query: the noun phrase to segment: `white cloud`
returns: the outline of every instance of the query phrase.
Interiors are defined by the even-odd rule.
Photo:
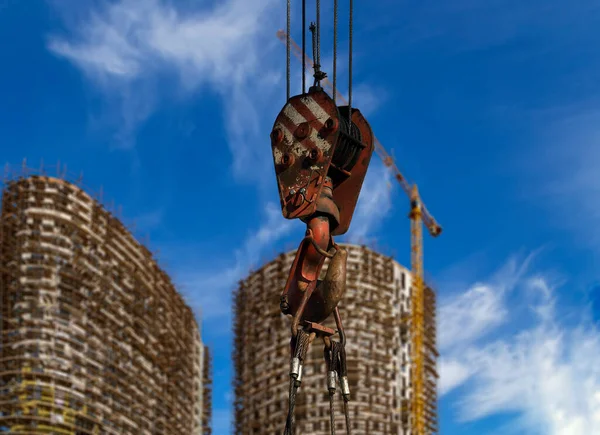
[[[118,139],[120,145],[130,147],[134,144],[136,129],[156,108],[165,94],[193,94],[207,87],[221,95],[234,175],[243,180],[257,182],[259,187],[272,185],[273,174],[268,135],[270,126],[284,100],[282,77],[285,51],[275,36],[276,27],[272,26],[273,21],[284,18],[283,4],[275,0],[228,0],[212,7],[201,4],[184,13],[167,0],[119,0],[112,2],[102,2],[100,7],[89,10],[82,20],[70,21],[68,36],[53,35],[48,42],[49,50],[73,63],[114,103],[118,104],[120,113]],[[356,211],[351,236],[353,240],[364,239],[390,210],[389,185],[391,175],[374,156]],[[354,101],[366,115],[376,110],[383,101],[382,91],[360,83],[355,86]],[[296,61],[293,66],[295,89],[300,90],[300,64]],[[176,77],[166,86],[160,81],[165,77]],[[344,62],[340,61],[340,77],[345,71]]]
[[[392,173],[381,162],[374,154],[363,185],[351,224],[350,229],[346,237],[347,240],[358,243],[366,243],[368,237],[381,225],[384,218],[387,217],[392,207],[391,199],[395,185],[392,184]]]
[[[75,20],[66,20],[67,33],[63,35],[53,34],[48,41],[48,50],[77,66],[111,104],[117,105],[119,131],[117,138],[121,146],[131,147],[135,142],[136,130],[156,109],[163,99],[198,94],[208,87],[221,97],[224,121],[228,133],[227,142],[233,159],[232,172],[242,180],[256,182],[259,189],[273,186],[273,174],[268,135],[271,124],[284,101],[282,79],[285,51],[275,37],[277,17],[284,19],[283,3],[273,0],[229,0],[212,5],[201,1],[184,12],[168,0],[116,0],[88,3],[82,9],[94,4]],[[220,269],[194,271],[179,278],[195,308],[201,305],[204,319],[224,318],[230,315],[230,294],[237,281],[245,275],[262,253],[290,231],[294,223],[284,220],[278,206],[268,204],[265,225],[249,236],[243,247],[234,253],[228,266]],[[391,175],[374,156],[352,224],[352,235],[354,239],[367,237],[390,210],[389,186]],[[378,101],[370,87],[357,85],[355,101],[365,105],[364,111],[375,110]],[[152,226],[160,216],[146,216],[145,223]],[[67,1],[61,11],[68,16],[71,5]],[[300,68],[296,62],[294,71],[299,74]],[[294,85],[299,89],[299,76]]]
[[[600,433],[600,367],[594,363],[600,351],[600,336],[596,326],[584,324],[574,327],[561,324],[556,304],[556,287],[550,280],[539,274],[530,276],[525,267],[520,274],[508,276],[508,283],[491,304],[488,296],[483,297],[488,307],[502,313],[503,321],[517,326],[517,330],[482,344],[480,338],[500,324],[499,317],[489,316],[471,316],[470,311],[478,308],[472,304],[465,304],[461,313],[458,304],[447,310],[448,302],[440,308],[442,330],[463,318],[477,318],[482,332],[461,334],[452,347],[445,346],[440,366],[441,380],[440,393],[446,395],[455,390],[452,399],[462,420],[470,421],[505,412],[516,412],[519,416],[515,419],[512,429],[502,433],[525,433],[551,435],[574,435]],[[509,289],[520,287],[524,289],[518,300],[529,302],[527,307],[532,325],[523,326],[518,317],[524,314],[513,305]],[[471,289],[464,294],[473,294]],[[485,286],[492,288],[497,284]]]
[[[202,307],[203,319],[210,321],[217,319],[228,319],[231,313],[231,292],[236,286],[238,281],[246,276],[252,268],[258,266],[262,256],[280,241],[285,239],[296,231],[298,244],[301,239],[305,226],[298,220],[287,220],[283,218],[279,205],[272,203],[267,203],[264,209],[264,223],[256,230],[250,232],[240,248],[233,253],[231,261],[227,266],[214,270],[202,270],[182,274],[179,280],[194,305]],[[390,210],[389,173],[382,165],[375,165],[376,170],[371,177],[367,177],[351,229],[356,228],[350,237],[365,237],[373,231]]]
[[[580,329],[570,330],[551,322],[542,322],[537,327],[522,332],[510,340],[500,340],[480,349],[471,348],[466,357],[467,362],[476,367],[477,371],[469,390],[461,400],[459,410],[464,420],[473,420],[500,412],[515,411],[522,413],[521,424],[530,433],[568,435],[600,433],[600,403],[597,398],[600,393],[600,379],[598,369],[594,361],[600,349],[597,329]]]
[[[284,4],[276,0],[227,0],[210,7],[207,2],[200,2],[184,11],[167,0],[118,0],[101,2],[74,20],[66,20],[68,32],[66,36],[54,34],[48,39],[48,47],[51,52],[70,61],[84,73],[88,79],[102,91],[112,107],[118,107],[118,120],[106,114],[96,122],[118,124],[118,146],[133,147],[138,126],[150,116],[164,98],[195,96],[207,87],[220,96],[228,135],[227,140],[233,160],[232,167],[234,175],[243,180],[264,184],[272,182],[271,165],[268,131],[284,100],[283,78],[285,51],[275,36],[277,22],[284,23]],[[382,90],[358,82],[355,86],[355,101],[366,114],[374,112],[384,101]],[[300,63],[293,61],[293,89],[300,91]],[[73,5],[66,1],[61,9],[67,17]],[[344,74],[344,62],[340,61],[340,75]]]
[[[440,349],[446,349],[460,344],[474,341],[504,322],[508,313],[502,303],[502,289],[492,286],[477,284],[466,292],[447,303],[440,308],[440,330],[439,343]]]
[[[473,374],[471,368],[458,360],[452,359],[440,358],[439,363],[439,371],[440,377],[438,386],[440,395],[443,395],[458,386],[462,384]]]
[[[353,105],[359,108],[361,112],[367,119],[387,102],[388,94],[381,88],[361,83],[353,87]]]
[[[231,263],[224,268],[216,270],[205,270],[183,273],[180,279],[188,297],[194,301],[194,305],[202,306],[203,319],[209,321],[218,320],[222,324],[228,325],[227,320],[231,314],[231,295],[239,280],[244,278],[249,272],[251,268],[255,267],[264,251],[289,234],[295,227],[301,229],[297,222],[283,219],[280,208],[272,203],[268,203],[264,209],[265,221],[256,231],[250,233],[244,242],[242,247],[234,252]],[[228,333],[230,329],[226,328],[222,331]]]
[[[248,75],[256,75],[261,67],[259,53],[256,48],[266,10],[275,2],[271,0],[228,0],[211,9],[201,9],[182,14],[169,2],[157,0],[138,1],[132,0],[122,0],[114,2],[105,2],[103,7],[91,11],[86,21],[80,23],[69,38],[51,37],[49,43],[49,49],[73,62],[92,78],[101,81],[104,86],[111,86],[106,80],[132,81],[154,73],[170,69],[179,74],[182,84],[187,87],[194,87],[204,82],[223,85],[244,81]]]
[[[533,121],[545,126],[540,141],[543,145],[535,148],[534,152],[526,156],[525,167],[529,168],[525,174],[530,173],[534,179],[536,188],[535,199],[551,212],[547,214],[555,228],[568,230],[583,244],[596,248],[600,242],[600,231],[596,223],[600,215],[600,202],[596,201],[600,193],[600,176],[597,169],[600,163],[600,110],[579,106],[565,108],[561,110],[549,110],[534,117]],[[573,218],[574,209],[577,217]]]
[[[239,280],[244,278],[252,268],[258,266],[262,256],[274,246],[297,231],[296,244],[301,240],[305,226],[299,220],[288,220],[283,218],[279,204],[267,203],[264,210],[264,222],[257,230],[250,232],[240,248],[233,253],[231,261],[227,266],[214,270],[203,270],[182,274],[179,280],[189,298],[193,300],[194,305],[202,307],[203,319],[210,321],[217,319],[228,319],[231,313],[231,292]],[[374,165],[376,171],[366,180],[351,227],[350,238],[364,238],[373,232],[390,210],[389,173],[382,165]]]
[[[273,29],[269,24],[280,8],[276,0],[228,0],[213,7],[195,8],[184,13],[167,1],[155,0],[121,0],[113,2],[103,2],[101,7],[91,10],[85,19],[70,27],[68,37],[54,35],[49,39],[48,48],[57,55],[66,58],[83,71],[88,78],[103,91],[108,99],[120,108],[120,145],[129,147],[133,145],[136,129],[155,109],[161,98],[191,94],[206,87],[216,90],[222,97],[225,111],[224,115],[235,175],[255,180],[261,177],[268,162],[269,146],[253,146],[258,141],[269,143],[261,128],[261,112],[269,113],[277,108],[272,104],[276,95],[280,78],[278,61],[283,61],[283,55],[274,60],[273,51],[277,47]],[[160,80],[173,76],[177,78],[166,85]]]
[[[518,284],[535,254],[523,259],[516,257],[511,258],[495,275],[488,283],[476,283],[463,293],[446,297],[440,304],[439,348],[443,350],[454,348],[474,342],[505,322],[509,311],[504,305],[506,293],[511,291]]]

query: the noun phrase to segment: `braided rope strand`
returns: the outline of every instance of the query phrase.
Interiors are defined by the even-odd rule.
[[[353,0],[349,0],[350,4],[349,23],[349,63],[348,67],[349,75],[349,96],[348,100],[349,116],[349,125],[352,125],[352,77],[353,55]]]
[[[291,0],[287,0],[287,25],[286,48],[286,102],[289,101],[291,93],[291,34],[290,36],[291,28]]]

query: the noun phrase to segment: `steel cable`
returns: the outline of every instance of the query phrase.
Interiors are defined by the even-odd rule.
[[[290,373],[289,404],[288,415],[286,421],[286,425],[284,435],[294,435],[295,431],[295,411],[296,397],[300,384],[297,377],[301,374],[297,374]],[[297,337],[293,341],[293,358],[300,358],[300,365],[304,360],[307,353],[310,341],[310,335],[303,330],[299,330]]]
[[[287,90],[286,95],[286,102],[289,101],[291,93],[290,86],[291,88],[291,37],[290,33],[291,29],[291,0],[287,0],[287,25],[286,48],[286,80],[287,78],[286,86]]]
[[[347,435],[351,435],[351,426],[349,412],[349,403],[348,401],[345,397],[343,400],[343,410],[345,415],[346,427],[346,433]]]
[[[320,39],[320,33],[321,27],[320,12],[321,8],[320,4],[320,0],[316,0],[316,31],[317,39],[316,37],[317,45],[317,56],[316,63],[321,66]]]
[[[340,352],[340,345],[339,343],[332,340],[331,342],[332,346],[331,361],[332,369],[330,370],[336,371],[338,374],[340,371],[340,366],[339,362]]]
[[[349,114],[349,118],[350,124],[352,123],[351,118],[352,120],[352,78],[353,48],[353,0],[349,0],[350,4],[349,21],[349,95],[348,102]]]
[[[335,430],[335,412],[334,399],[335,393],[330,391],[329,393],[330,405],[330,417],[331,435],[335,435],[336,431]]]
[[[333,33],[334,31],[333,40],[333,99],[336,104],[337,96],[337,44],[338,22],[338,0],[334,0],[334,24]]]
[[[339,356],[340,372],[339,370],[340,385],[342,378],[347,378],[347,367],[346,354],[345,347],[340,344],[339,347]],[[343,404],[343,411],[345,415],[346,427],[346,431],[347,435],[351,435],[351,427],[349,411],[349,397],[345,396],[342,390]]]
[[[286,425],[284,435],[294,435],[295,418],[294,420],[295,398],[296,394],[295,381],[294,377],[290,377],[288,415],[286,421]]]
[[[328,383],[329,400],[330,408],[330,429],[331,435],[335,435],[335,405],[334,401],[335,393],[335,384],[333,388],[330,388],[329,381],[329,372],[335,372],[337,368],[337,364],[336,357],[337,357],[336,344],[334,341],[331,341],[331,345],[329,349],[325,348],[325,356],[327,369]]]
[[[302,93],[305,94],[306,92],[306,53],[305,49],[306,43],[306,0],[302,0]]]
[[[340,344],[338,344],[339,361],[340,367],[340,376],[347,376],[347,372],[346,355],[345,348]]]

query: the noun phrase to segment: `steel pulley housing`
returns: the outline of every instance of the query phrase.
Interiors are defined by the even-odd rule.
[[[274,163],[283,215],[287,219],[306,218],[317,212],[323,212],[334,217],[331,229],[332,236],[347,233],[374,148],[374,138],[370,126],[358,109],[352,109],[352,123],[349,122],[348,107],[337,107],[332,98],[320,88],[312,88],[309,93],[291,97],[277,117],[271,135],[271,139]],[[330,179],[333,186],[333,201],[339,213],[329,213],[327,209],[321,210],[322,200],[318,209],[317,203],[326,182],[326,177]]]

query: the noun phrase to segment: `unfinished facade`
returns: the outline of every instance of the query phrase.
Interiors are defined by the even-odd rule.
[[[198,326],[193,314],[147,249],[137,242],[121,222],[77,186],[61,179],[43,176],[32,176],[7,182],[3,194],[0,221],[0,297],[1,304],[0,391],[0,432],[40,434],[182,435],[207,433],[205,417],[210,406],[203,388],[205,354]]]
[[[343,245],[348,251],[347,293],[340,306],[348,341],[347,346],[348,376],[351,393],[350,411],[353,433],[375,435],[411,435],[408,401],[411,395],[410,368],[411,362],[408,317],[410,311],[411,279],[409,272],[392,259],[361,246]],[[235,313],[235,342],[234,353],[235,375],[235,435],[281,433],[287,416],[290,320],[280,313],[279,299],[295,255],[295,251],[280,256],[241,282],[234,297]],[[303,368],[303,382],[296,401],[297,432],[306,435],[330,435],[329,406],[322,342],[315,339]],[[429,288],[426,292],[428,342],[435,355],[435,294]],[[435,360],[433,355],[428,399],[433,415],[437,418]],[[339,433],[345,433],[345,423],[341,413],[341,402],[338,394],[336,428]],[[335,329],[334,321],[330,319],[326,325]]]
[[[212,356],[208,347],[202,346],[203,352],[202,364],[203,376],[203,381],[201,385],[202,389],[202,400],[200,408],[202,417],[201,419],[202,435],[212,435],[212,429],[210,424],[212,417]]]

